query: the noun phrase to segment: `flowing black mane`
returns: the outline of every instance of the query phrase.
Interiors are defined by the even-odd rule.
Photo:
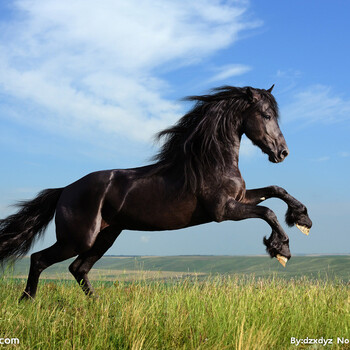
[[[162,173],[168,171],[174,172],[182,177],[184,188],[193,192],[201,186],[204,177],[211,172],[222,171],[227,163],[232,161],[232,145],[239,140],[233,140],[237,135],[237,131],[245,110],[250,107],[254,107],[254,102],[249,98],[248,90],[258,93],[269,102],[275,113],[276,118],[278,114],[278,109],[276,101],[268,91],[246,87],[223,86],[212,90],[211,94],[196,96],[189,96],[183,100],[190,101],[195,101],[195,106],[173,126],[160,132],[156,136],[158,140],[164,137],[165,141],[157,155],[153,158],[157,163],[153,173]]]

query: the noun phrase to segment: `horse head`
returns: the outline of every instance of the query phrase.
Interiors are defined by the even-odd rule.
[[[278,123],[278,109],[276,101],[271,93],[274,85],[268,90],[257,89],[249,87],[246,88],[246,97],[250,104],[246,111],[243,123],[243,128],[242,132],[246,134],[248,138],[264,152],[269,156],[269,160],[274,163],[282,162],[287,157],[289,153],[287,145]]]

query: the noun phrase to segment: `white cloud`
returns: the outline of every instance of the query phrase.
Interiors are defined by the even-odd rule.
[[[297,85],[299,80],[302,76],[302,72],[298,70],[292,69],[288,69],[286,70],[278,70],[275,76],[274,81],[276,81],[278,88],[278,92],[279,94],[290,93],[290,91],[294,91]]]
[[[213,82],[225,80],[234,76],[238,76],[243,74],[251,70],[251,67],[241,64],[230,64],[232,65],[227,65],[220,67],[216,69],[216,74],[212,77],[210,78],[208,82]]]
[[[318,162],[325,162],[329,160],[330,160],[330,156],[324,156],[314,159],[313,160],[313,161]]]
[[[282,111],[283,120],[287,122],[296,121],[302,125],[313,123],[334,123],[344,121],[350,119],[350,100],[343,97],[332,92],[331,88],[323,85],[314,85],[294,95],[293,101],[290,103],[283,106]]]
[[[106,0],[98,3],[91,0],[77,0],[73,2],[68,0],[20,0],[15,2],[17,14],[12,22],[2,25],[0,35],[0,92],[16,99],[16,106],[31,105],[31,115],[17,107],[21,119],[30,118],[30,122],[52,130],[77,132],[81,130],[101,133],[126,134],[135,140],[149,140],[153,133],[175,121],[183,113],[178,105],[166,99],[164,92],[169,85],[157,75],[157,69],[171,70],[183,65],[192,64],[213,53],[234,43],[242,30],[251,28],[259,24],[245,21],[246,2],[225,2],[206,0],[191,2],[163,0],[127,1]],[[226,73],[227,77],[248,68],[232,66]]]
[[[339,156],[345,158],[350,157],[350,152],[343,151],[339,153]]]

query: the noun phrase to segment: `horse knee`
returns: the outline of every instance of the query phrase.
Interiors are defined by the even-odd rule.
[[[269,187],[271,191],[274,195],[284,196],[288,194],[288,192],[283,188],[279,186],[275,185],[271,186],[269,186]]]
[[[263,216],[267,219],[267,221],[273,224],[276,224],[278,221],[277,217],[273,210],[270,209],[266,207],[264,207],[264,212]]]

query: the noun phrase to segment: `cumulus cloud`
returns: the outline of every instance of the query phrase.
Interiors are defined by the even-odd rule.
[[[173,70],[185,65],[195,64],[217,51],[233,44],[238,39],[240,32],[260,24],[244,20],[247,2],[208,0],[187,2],[165,0],[125,1],[105,0],[97,3],[91,0],[77,0],[73,2],[68,0],[20,0],[13,3],[15,14],[12,19],[2,24],[0,33],[0,93],[14,99],[19,121],[23,120],[52,130],[76,133],[81,130],[102,133],[125,134],[132,139],[142,141],[149,140],[154,133],[174,122],[183,112],[178,105],[166,98],[165,90],[170,89],[169,84],[157,73],[160,68],[162,72]],[[217,71],[216,80],[242,73],[249,68],[242,65],[229,67],[224,71]],[[30,115],[25,111],[30,107]]]

